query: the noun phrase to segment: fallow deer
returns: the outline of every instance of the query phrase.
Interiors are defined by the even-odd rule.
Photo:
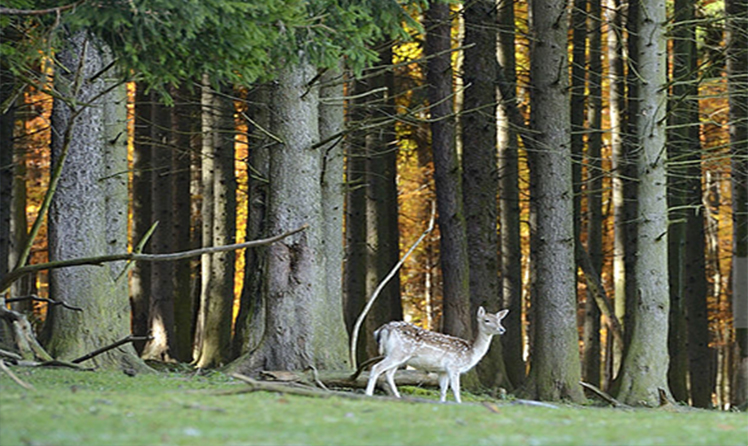
[[[477,312],[478,334],[472,343],[460,338],[426,330],[409,323],[401,321],[387,323],[374,332],[380,353],[386,357],[372,367],[366,390],[366,395],[372,395],[378,378],[383,372],[394,395],[400,399],[400,395],[394,381],[395,372],[401,365],[409,365],[415,368],[438,374],[441,394],[440,401],[445,403],[448,388],[451,387],[457,402],[461,403],[460,388],[460,375],[466,372],[476,365],[488,351],[493,335],[505,333],[505,329],[500,322],[507,314],[509,310],[502,310],[495,314],[487,313],[482,306]]]

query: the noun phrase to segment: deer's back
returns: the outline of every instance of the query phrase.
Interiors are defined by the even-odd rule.
[[[469,354],[471,347],[470,343],[460,338],[426,330],[409,323],[401,321],[387,323],[375,332],[381,354],[388,356],[396,356],[407,362],[410,366],[430,371],[445,371],[449,366],[464,362]]]

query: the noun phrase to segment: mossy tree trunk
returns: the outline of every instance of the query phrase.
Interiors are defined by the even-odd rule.
[[[235,361],[230,368],[234,370],[252,372],[263,369],[286,370],[302,370],[310,366],[320,369],[343,369],[347,363],[347,338],[343,321],[342,302],[327,293],[324,218],[322,212],[322,148],[315,146],[319,141],[319,85],[310,83],[316,74],[315,68],[302,57],[301,61],[289,65],[281,71],[272,92],[271,132],[284,142],[271,150],[270,157],[268,208],[268,233],[277,234],[308,224],[307,230],[269,246],[264,293],[266,312],[264,334],[257,348]]]
[[[53,136],[52,140],[53,166],[57,163],[64,144],[69,143],[68,155],[49,212],[49,245],[50,261],[103,255],[113,252],[125,252],[127,244],[127,178],[122,176],[126,150],[125,91],[121,86],[101,97],[102,93],[109,85],[110,70],[90,80],[105,67],[111,59],[104,45],[91,37],[86,31],[80,31],[67,39],[57,58],[59,65],[55,74],[55,85],[64,97],[68,97],[77,104],[88,104],[77,116],[68,104],[55,98],[52,116]],[[55,358],[73,359],[130,334],[130,315],[126,280],[115,281],[124,266],[116,263],[105,267],[86,266],[57,269],[50,271],[50,293],[53,298],[83,309],[79,312],[56,307],[50,309],[45,330],[48,350]],[[100,367],[145,367],[129,344],[94,358],[91,362]],[[69,142],[64,136],[70,134]]]

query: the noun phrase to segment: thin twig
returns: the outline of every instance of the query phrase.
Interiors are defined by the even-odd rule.
[[[81,308],[72,306],[66,303],[61,301],[57,301],[49,298],[43,298],[36,295],[29,295],[25,296],[10,298],[6,299],[6,303],[20,302],[29,300],[37,302],[43,302],[47,303],[51,305],[60,305],[65,308],[76,311],[84,311]]]

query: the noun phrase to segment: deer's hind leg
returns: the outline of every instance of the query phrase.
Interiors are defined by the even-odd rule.
[[[382,373],[386,373],[386,378],[394,394],[399,398],[400,396],[398,391],[394,383],[394,374],[399,366],[406,362],[392,357],[385,357],[383,360],[372,366],[366,390],[366,395],[372,396],[377,380]]]

